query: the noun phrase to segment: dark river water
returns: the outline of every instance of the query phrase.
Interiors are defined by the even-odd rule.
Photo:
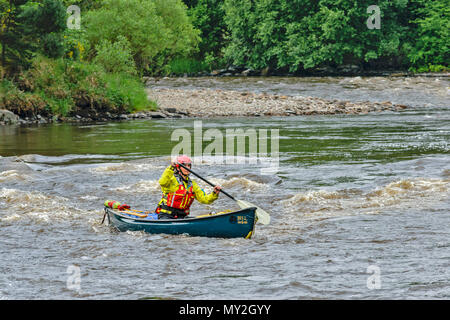
[[[172,141],[174,131],[187,132],[195,139],[194,119],[146,120],[90,124],[58,124],[34,126],[0,126],[0,299],[450,299],[450,140],[449,81],[444,78],[358,78],[238,78],[166,79],[155,82],[154,87],[171,87],[191,89],[208,87],[232,90],[259,91],[357,101],[390,101],[410,106],[402,111],[360,115],[314,116],[208,119],[201,122],[203,133],[210,129],[225,135],[227,129],[279,130],[279,153],[255,154],[246,153],[233,163],[222,160],[222,155],[194,157],[194,168],[236,197],[257,204],[272,215],[270,225],[256,225],[255,235],[250,239],[228,239],[146,234],[141,232],[117,232],[101,222],[103,201],[110,199],[126,202],[136,209],[153,209],[161,197],[157,181],[170,160],[171,152],[180,140]],[[222,195],[212,206],[193,204],[193,215],[239,207]],[[269,160],[278,165],[275,171],[264,172]],[[210,143],[203,140],[202,151]],[[211,188],[198,181],[209,192]],[[250,149],[250,139],[245,146]]]

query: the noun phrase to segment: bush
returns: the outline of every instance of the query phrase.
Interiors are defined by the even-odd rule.
[[[58,58],[63,56],[64,52],[64,45],[63,38],[62,34],[56,33],[49,33],[42,37],[42,50],[44,54],[48,57],[53,58]]]
[[[149,101],[142,82],[137,79],[126,74],[105,74],[104,78],[106,85],[106,97],[113,101],[116,106],[123,105],[125,106],[128,112],[132,112],[146,110],[156,110],[157,106],[155,102]]]
[[[89,51],[89,44],[86,38],[86,32],[82,30],[75,30],[67,29],[64,33],[64,40],[65,58],[71,59],[77,61],[84,61],[85,59],[86,51]]]
[[[18,89],[13,82],[6,80],[0,81],[0,109],[6,109],[22,117],[33,117],[39,114],[45,116],[49,114],[49,109],[46,102],[37,94],[32,93],[24,92]]]
[[[104,40],[96,47],[97,55],[92,62],[102,66],[107,72],[118,73],[126,73],[132,75],[137,75],[136,67],[131,53],[130,44],[128,40],[123,36],[119,36],[116,42],[112,43],[108,40]]]

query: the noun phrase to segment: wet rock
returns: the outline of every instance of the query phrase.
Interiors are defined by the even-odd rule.
[[[319,75],[329,75],[336,74],[336,70],[333,68],[329,66],[323,66],[325,67],[320,67],[315,69],[315,72]]]
[[[167,115],[166,115],[161,112],[147,112],[148,115],[152,118],[157,118],[155,119],[162,118],[167,118]]]
[[[180,111],[178,109],[177,113],[181,115],[187,116],[190,114],[188,112]]]
[[[0,109],[0,122],[6,124],[15,124],[19,123],[19,117],[12,112],[8,110],[2,109]]]
[[[214,70],[209,74],[212,76],[216,76],[225,75],[223,74],[227,73],[227,69],[221,69],[219,70]]]
[[[338,67],[337,70],[340,73],[347,75],[351,75],[358,74],[361,72],[361,68],[357,65],[353,65],[349,64],[350,65],[343,65]]]
[[[234,74],[239,73],[240,73],[246,69],[245,67],[241,66],[233,65],[231,65],[229,66],[227,71]]]
[[[170,107],[169,108],[165,108],[164,110],[169,113],[174,113],[174,114],[178,113],[178,110],[176,108]]]
[[[178,114],[169,113],[166,115],[170,118],[182,118],[182,115]]]
[[[268,76],[270,72],[270,68],[269,67],[265,67],[267,68],[262,69],[260,75],[263,76]]]

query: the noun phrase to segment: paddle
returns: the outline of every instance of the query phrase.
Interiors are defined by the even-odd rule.
[[[257,208],[256,213],[257,221],[262,224],[266,225],[270,223],[270,216],[267,212],[255,205],[249,202],[243,200],[239,200],[235,198],[223,190],[219,190],[221,192],[231,199],[235,201],[236,201],[240,208],[244,209],[252,207],[256,207]],[[194,172],[189,168],[179,163],[178,163],[180,166],[193,174],[202,180],[210,185],[210,186],[214,187],[216,186],[198,174]]]

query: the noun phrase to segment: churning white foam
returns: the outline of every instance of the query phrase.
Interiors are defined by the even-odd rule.
[[[2,214],[0,218],[3,221],[13,221],[23,219],[31,219],[43,222],[50,222],[54,219],[67,219],[82,212],[78,209],[71,205],[69,199],[63,197],[50,195],[36,191],[25,191],[14,189],[2,188],[0,191],[0,201],[5,204]]]
[[[369,192],[365,192],[358,190],[348,190],[328,191],[324,190],[310,191],[298,193],[285,200],[282,200],[281,203],[288,213],[292,213],[299,214],[304,217],[331,216],[342,216],[360,214],[374,214],[396,209],[432,206],[437,202],[449,198],[449,188],[450,180],[416,178],[418,179],[407,179],[392,182],[384,186],[378,187]]]

